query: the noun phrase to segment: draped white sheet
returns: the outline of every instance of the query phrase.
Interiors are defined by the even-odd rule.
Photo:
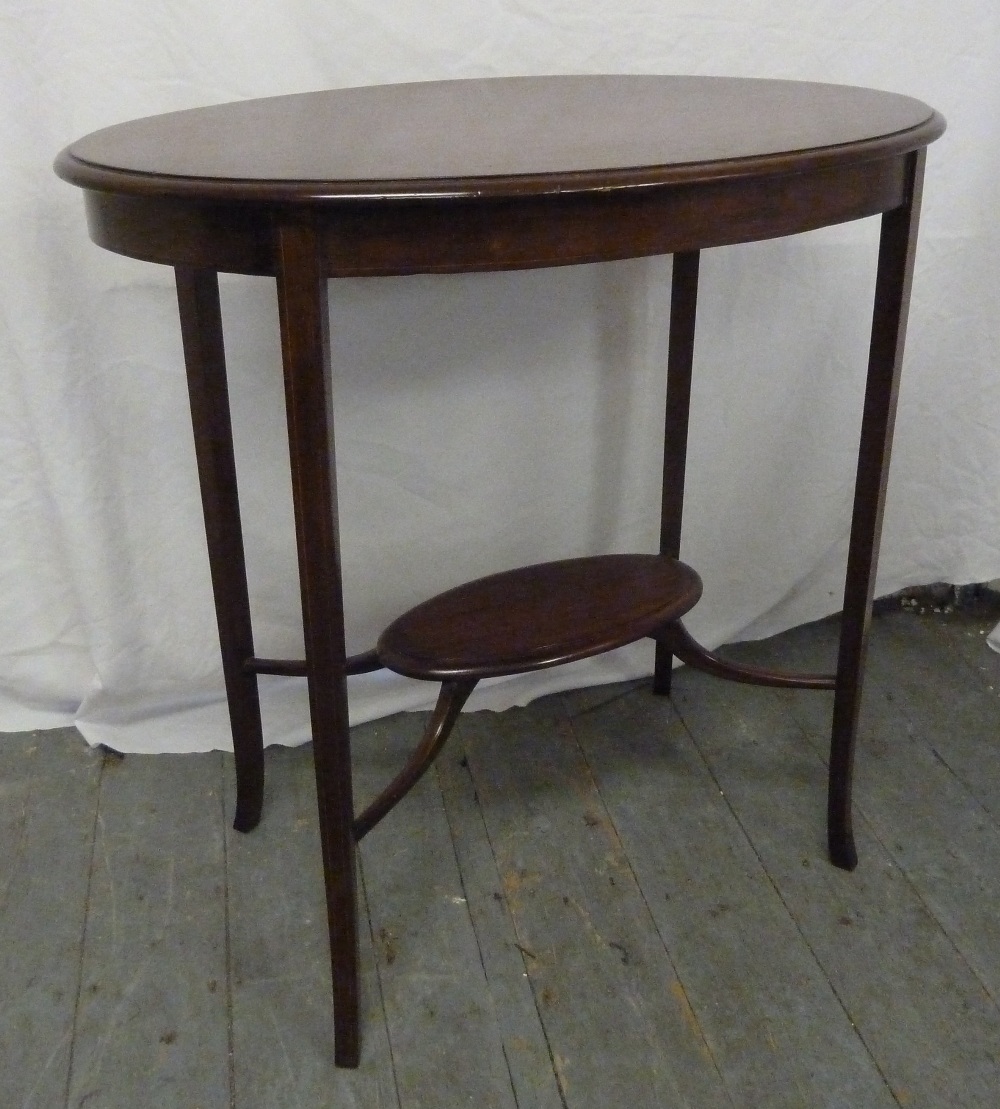
[[[932,581],[975,582],[1000,576],[1000,402],[997,213],[1000,208],[1000,15],[992,0],[886,0],[878,6],[769,0],[496,0],[485,6],[458,0],[296,0],[191,4],[179,0],[23,0],[0,13],[0,520],[0,729],[77,723],[88,739],[126,750],[196,750],[229,745],[170,270],[112,256],[87,241],[80,194],[50,173],[54,153],[80,134],[120,120],[201,104],[302,90],[394,81],[549,72],[678,72],[799,78],[876,86],[923,98],[949,118],[949,132],[929,150],[926,197],[878,590]],[[350,648],[366,649],[385,620],[443,586],[525,562],[604,551],[654,550],[670,260],[657,259],[545,272],[338,282],[331,289],[339,464]],[[878,227],[867,221],[788,240],[709,251],[704,255],[683,556],[701,572],[707,589],[689,624],[707,644],[768,634],[839,609]],[[273,287],[265,280],[229,277],[223,285],[258,654],[301,652]],[[501,706],[567,685],[606,681],[648,671],[650,650],[644,647],[490,688],[473,705]],[[352,679],[352,716],[358,720],[428,703],[432,688],[383,674]],[[293,679],[263,679],[267,741],[293,743],[309,738],[303,683]]]

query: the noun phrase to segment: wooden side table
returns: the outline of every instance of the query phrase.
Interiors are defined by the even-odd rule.
[[[842,868],[856,866],[850,806],[852,764],[927,145],[944,131],[944,119],[917,100],[872,90],[793,82],[691,77],[591,76],[459,81],[352,89],[248,101],[129,122],[85,137],[58,155],[57,173],[84,189],[91,238],[106,249],[174,267],[224,668],[237,762],[237,827],[247,831],[259,821],[263,781],[262,738],[256,679],[259,673],[299,674],[308,678],[333,968],[336,1061],[354,1067],[359,1055],[355,843],[409,788],[406,772],[381,797],[381,808],[354,817],[345,678],[386,665],[451,686],[409,775],[420,774],[459,711],[467,683],[481,675],[554,664],[650,634],[658,640],[654,691],[668,693],[672,655],[732,680],[834,690],[828,817],[830,856]],[[660,552],[530,568],[463,587],[403,616],[384,635],[377,652],[345,656],[328,341],[327,278],[543,267],[673,253]],[[695,643],[679,619],[701,591],[696,574],[678,562],[700,249],[775,237],[882,214],[872,333],[837,670],[831,675],[782,674],[729,664]],[[258,659],[253,646],[233,452],[217,278],[218,271],[275,276],[277,283],[306,652],[305,660]],[[521,598],[514,622],[485,619],[498,591]]]

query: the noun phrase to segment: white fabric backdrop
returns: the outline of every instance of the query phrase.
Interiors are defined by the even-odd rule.
[[[194,750],[229,745],[170,270],[111,256],[87,241],[80,194],[51,175],[54,153],[84,132],[132,117],[252,96],[390,81],[559,72],[670,72],[798,78],[868,85],[915,95],[945,113],[950,131],[930,149],[924,216],[878,589],[935,581],[976,582],[1000,576],[1000,339],[996,309],[1000,172],[1000,14],[993,0],[884,0],[878,6],[785,0],[495,0],[483,6],[460,0],[266,0],[250,5],[234,0],[21,0],[2,11],[0,125],[0,729],[77,723],[90,740],[129,750]],[[547,272],[341,282],[331,288],[342,505],[351,648],[366,649],[385,620],[431,592],[483,573],[545,558],[655,547],[669,258]],[[705,577],[706,595],[689,622],[707,644],[767,634],[839,609],[878,226],[867,221],[794,239],[706,252],[703,268],[684,555]],[[223,285],[259,654],[301,650],[272,286],[260,279],[226,278]],[[646,645],[614,656],[491,689],[477,703],[496,707],[562,685],[610,680],[649,669]],[[428,703],[432,688],[378,674],[351,682],[356,720]],[[302,681],[264,679],[267,740],[299,742],[309,735]]]

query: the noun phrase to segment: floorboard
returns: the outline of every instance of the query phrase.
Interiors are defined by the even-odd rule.
[[[545,1030],[562,1096],[569,1107],[729,1104],[729,1100],[710,1047],[687,998],[572,731],[566,725],[558,697],[493,718],[474,713],[463,724],[467,757],[501,876],[503,892]]]
[[[504,895],[504,883],[489,835],[465,748],[464,724],[460,723],[451,744],[436,765],[465,894],[490,992],[493,1000],[517,1109],[561,1109],[565,1104],[559,1086],[549,1045],[526,968],[527,954],[518,943],[515,923]]]
[[[229,1104],[222,821],[220,797],[220,755],[139,755],[105,758],[90,879],[79,998],[76,1010],[68,1105],[76,1109],[110,1109],[125,1105],[192,1106],[225,1109]]]
[[[79,986],[88,887],[102,765],[101,755],[88,749],[74,730],[0,737],[0,939],[0,1104],[7,1106],[61,1106],[66,1099],[73,1042],[73,1017]]]

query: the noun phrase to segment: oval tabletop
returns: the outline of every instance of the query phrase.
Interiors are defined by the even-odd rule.
[[[57,173],[81,187],[130,193],[295,201],[471,197],[621,188],[801,168],[919,149],[943,132],[944,119],[921,101],[893,93],[839,85],[761,79],[669,76],[551,76],[461,80],[352,88],[257,99],[172,113],[115,125],[82,138],[63,151],[56,162]]]
[[[571,559],[525,567],[485,577],[444,592],[404,613],[382,633],[376,653],[387,668],[412,677],[435,680],[479,678],[527,672],[586,658],[644,638],[687,613],[701,596],[701,577],[685,564],[664,555],[620,554]]]

